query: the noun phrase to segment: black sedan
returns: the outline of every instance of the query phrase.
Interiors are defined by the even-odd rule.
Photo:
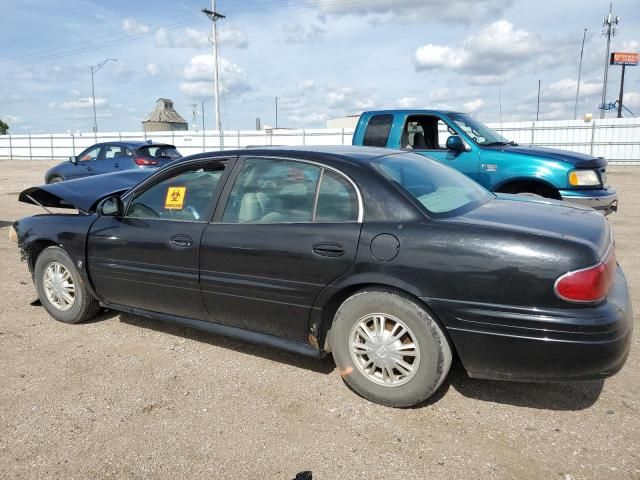
[[[182,159],[154,172],[119,173],[26,189],[19,199],[43,206],[76,208],[78,212],[32,216],[15,222],[11,231],[31,271],[41,302],[54,319],[73,324],[93,317],[101,307],[152,317],[317,357],[332,353],[340,374],[353,390],[372,401],[397,407],[419,404],[435,392],[446,377],[455,355],[471,377],[531,381],[599,379],[615,374],[626,361],[632,333],[632,314],[625,278],[615,259],[612,230],[605,218],[591,209],[513,195],[495,196],[456,171],[412,153],[369,148],[339,147],[318,149],[266,149],[205,154]]]

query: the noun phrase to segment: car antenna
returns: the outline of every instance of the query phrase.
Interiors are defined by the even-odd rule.
[[[502,136],[503,129],[502,126],[502,118],[501,99],[501,90],[499,86],[498,93],[499,115],[500,132],[500,136]],[[501,143],[501,151],[504,152],[504,143]]]

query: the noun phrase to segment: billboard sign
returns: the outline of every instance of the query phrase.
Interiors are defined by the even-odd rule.
[[[634,66],[638,65],[639,57],[639,53],[619,52],[611,52],[610,65],[621,65]]]

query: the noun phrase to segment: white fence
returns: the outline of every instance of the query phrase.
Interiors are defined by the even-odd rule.
[[[576,121],[551,121],[490,124],[492,128],[520,144],[564,149],[607,158],[611,164],[626,165],[640,165],[640,118],[594,120],[590,122]],[[137,140],[148,140],[173,144],[185,155],[221,149],[221,137],[217,131],[181,131],[177,132],[128,132],[106,133],[10,135],[0,136],[0,159],[65,159],[98,142]],[[344,145],[352,142],[353,129],[299,129],[294,130],[240,131],[224,131],[224,149],[232,149],[261,146]]]

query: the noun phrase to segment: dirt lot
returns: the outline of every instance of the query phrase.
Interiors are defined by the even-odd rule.
[[[38,212],[38,208],[17,203],[17,192],[40,181],[50,162],[5,162],[0,162],[0,302],[0,478],[159,478],[292,479],[298,471],[313,470],[314,479],[446,479],[454,478],[581,479],[640,479],[640,331],[637,327],[631,355],[623,371],[607,381],[543,385],[472,380],[457,366],[433,402],[415,409],[396,410],[373,405],[345,388],[330,359],[320,362],[245,343],[128,315],[106,314],[87,324],[69,326],[53,321],[41,307],[29,305],[36,297],[26,266],[19,261],[17,250],[7,239],[7,228],[16,218]],[[639,245],[640,169],[611,169],[609,180],[621,192],[621,211],[611,217],[617,236],[617,253],[634,293],[634,311],[640,311],[640,250]]]

